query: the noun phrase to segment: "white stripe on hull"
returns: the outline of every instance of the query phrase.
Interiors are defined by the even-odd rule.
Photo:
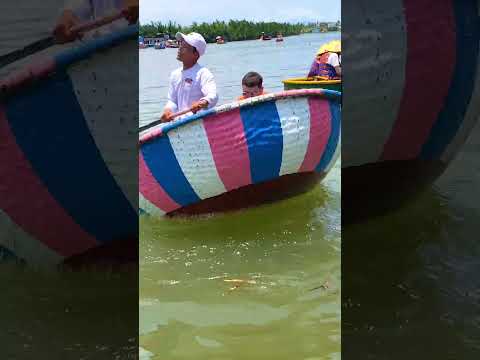
[[[356,34],[346,33],[342,34],[345,57],[352,60],[344,64],[343,92],[345,93],[342,110],[343,116],[344,150],[342,157],[343,166],[347,167],[376,162],[380,157],[396,120],[402,98],[405,79],[405,70],[407,50],[407,45],[403,4],[402,0],[390,1],[387,8],[383,0],[361,0],[348,2],[348,6],[344,6],[344,21],[350,23],[352,28],[363,29]],[[371,20],[371,25],[364,24],[367,18]]]
[[[280,171],[280,176],[288,174],[297,173],[305,157],[309,141],[310,129],[310,115],[308,98],[287,98],[276,101],[276,106],[280,119],[283,137],[283,144],[282,161]]]
[[[138,209],[138,172],[132,170],[138,167],[137,151],[131,151],[137,147],[138,137],[133,135],[138,127],[138,89],[125,86],[112,86],[112,84],[131,81],[132,74],[127,74],[121,69],[132,68],[131,62],[136,61],[127,55],[135,42],[129,42],[116,47],[110,51],[96,53],[92,58],[80,62],[69,68],[68,73],[71,78],[76,95],[93,138],[110,172],[113,176],[134,209]],[[112,66],[118,67],[119,71],[113,71]],[[67,127],[69,119],[64,119]],[[115,122],[105,121],[114,118]]]
[[[178,162],[182,170],[188,181],[200,199],[206,199],[226,192],[225,187],[218,174],[206,132],[202,119],[182,126],[167,133],[172,147]]]
[[[165,212],[157,207],[148,200],[139,192],[139,208],[143,210],[147,213],[153,216],[162,217],[165,213]]]
[[[0,244],[12,252],[19,258],[23,259],[30,265],[46,266],[60,263],[64,259],[62,257],[35,238],[23,230],[22,228],[12,221],[10,217],[0,209],[0,229],[2,229],[2,234],[0,238]]]

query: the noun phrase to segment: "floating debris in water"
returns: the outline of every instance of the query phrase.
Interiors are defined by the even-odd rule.
[[[327,280],[321,285],[313,288],[309,290],[311,291],[318,290],[318,289],[327,290],[330,288],[330,285],[328,280]]]
[[[234,285],[228,289],[230,290],[228,291],[232,291],[237,289],[247,284],[256,284],[258,283],[254,280],[236,279],[225,279],[222,281],[229,283],[233,283]]]

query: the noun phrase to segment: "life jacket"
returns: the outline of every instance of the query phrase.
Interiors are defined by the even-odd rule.
[[[322,54],[320,58],[317,76],[321,78],[332,80],[330,79],[339,79],[335,69],[332,65],[328,64],[328,59],[330,54],[331,53],[327,52],[323,54]]]
[[[245,100],[246,99],[243,95],[239,97],[238,96],[237,101]],[[259,96],[267,94],[268,93],[264,91],[259,95],[257,96]]]

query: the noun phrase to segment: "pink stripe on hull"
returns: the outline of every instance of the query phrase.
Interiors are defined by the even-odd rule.
[[[330,135],[332,126],[331,123],[330,103],[324,99],[313,97],[308,98],[310,113],[310,130],[309,141],[305,157],[301,166],[298,172],[307,172],[314,171],[316,167],[319,163],[324,152]]]
[[[9,126],[4,108],[0,106],[0,203],[0,208],[18,225],[25,231],[62,256],[67,257],[81,253],[98,245],[95,238],[78,225],[71,217],[56,201],[38,177],[16,142]]]
[[[55,70],[55,62],[53,58],[48,58],[44,59],[38,59],[32,64],[11,73],[4,79],[0,80],[0,89],[3,91],[9,91],[14,90],[18,88],[41,78],[51,73]]]
[[[407,55],[405,83],[402,100],[397,120],[393,128],[389,139],[385,145],[381,160],[402,160],[416,158],[427,140],[432,127],[436,121],[448,94],[450,84],[453,77],[456,58],[456,42],[454,9],[451,1],[432,2],[431,0],[404,0],[407,33],[408,51]],[[436,19],[442,21],[431,21]]]
[[[173,211],[181,207],[179,204],[178,204],[170,197],[156,180],[147,166],[144,160],[142,153],[140,151],[139,156],[139,190],[142,195],[149,201],[160,209],[166,213]]]
[[[204,127],[206,131],[212,153],[217,169],[219,175],[227,191],[230,191],[252,183],[251,177],[250,162],[247,142],[239,108],[228,112],[212,115],[204,119]]]
[[[149,132],[141,136],[139,140],[139,144],[141,145],[157,137],[162,136],[163,133],[162,128],[163,127],[158,127],[160,128],[150,130]]]

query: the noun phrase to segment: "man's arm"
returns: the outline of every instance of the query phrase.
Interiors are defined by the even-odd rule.
[[[201,79],[201,90],[204,96],[199,100],[207,102],[206,107],[211,108],[217,104],[218,100],[217,88],[213,74],[207,70],[202,74]]]
[[[80,22],[80,19],[70,10],[64,10],[61,15],[57,22],[53,31],[53,35],[57,43],[61,44],[73,41],[77,39],[79,35],[71,31],[73,27],[77,26]]]
[[[139,17],[139,0],[124,0],[123,9],[123,13],[125,17],[130,24],[133,24],[137,22]]]
[[[70,30],[82,22],[90,20],[93,16],[93,10],[90,1],[86,0],[67,0],[53,31],[53,34],[57,42],[61,44],[76,40],[79,36],[79,34],[74,33]]]
[[[175,82],[176,83],[174,74],[172,74],[170,78],[168,94],[168,99],[167,103],[164,108],[164,111],[161,117],[161,120],[166,121],[170,121],[171,119],[171,115],[178,110],[178,101],[177,94],[175,86]]]
[[[313,77],[317,75],[318,73],[318,66],[319,66],[316,60],[314,60],[312,64],[309,72],[307,76],[308,77]]]
[[[332,65],[335,69],[338,76],[341,76],[341,67],[338,54],[334,53],[332,53],[329,57],[328,61],[330,65]]]
[[[172,73],[169,80],[168,100],[166,106],[165,105],[166,110],[167,108],[171,110],[172,111],[177,111],[178,109],[178,100],[176,88],[176,78],[174,73]]]

